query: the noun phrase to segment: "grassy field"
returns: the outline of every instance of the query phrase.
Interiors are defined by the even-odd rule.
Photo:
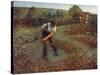
[[[91,35],[91,34],[93,30],[91,27],[92,26],[86,26],[78,24],[71,24],[73,25],[59,26],[57,29],[57,31],[54,36],[55,44],[57,46],[58,50],[59,56],[55,56],[52,54],[54,54],[52,49],[49,45],[48,48],[48,55],[49,61],[44,61],[42,58],[42,43],[38,40],[34,40],[34,38],[36,35],[39,29],[39,27],[30,27],[32,28],[25,27],[21,27],[21,26],[16,28],[14,32],[13,43],[14,43],[13,47],[14,57],[14,72],[17,73],[21,73],[36,72],[40,72],[57,71],[75,70],[92,69],[96,69],[97,67],[97,39],[96,35]]]

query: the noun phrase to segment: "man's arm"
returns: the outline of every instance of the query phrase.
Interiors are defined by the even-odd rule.
[[[42,40],[45,41],[46,40],[54,34],[54,31],[55,33],[57,28],[55,27],[57,26],[53,27],[53,29],[52,29],[50,34],[46,37]]]
[[[53,32],[51,32],[47,37],[43,38],[43,41],[45,41],[53,35]]]

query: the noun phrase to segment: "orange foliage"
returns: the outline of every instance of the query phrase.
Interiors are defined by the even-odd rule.
[[[96,48],[97,46],[97,40],[96,36],[93,36],[86,35],[82,36],[76,36],[73,38],[77,40],[85,43],[91,47],[92,47]]]
[[[70,30],[66,30],[69,28],[66,27],[65,33],[68,32],[66,33],[73,34],[77,34],[89,32],[93,32],[93,28],[89,25],[76,25],[74,26],[73,24],[71,27],[70,25]]]

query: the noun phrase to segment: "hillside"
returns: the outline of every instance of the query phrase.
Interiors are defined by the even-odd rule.
[[[48,55],[49,61],[46,61],[42,59],[42,42],[41,42],[38,40],[34,40],[34,36],[37,34],[38,28],[38,27],[35,28],[19,27],[16,29],[14,37],[14,62],[15,60],[14,65],[15,73],[38,72],[58,71],[73,70],[93,69],[95,69],[97,68],[97,55],[96,36],[95,36],[84,34],[84,31],[82,31],[79,33],[75,34],[71,34],[67,32],[66,33],[66,29],[70,29],[70,27],[74,27],[74,25],[68,25],[66,26],[59,26],[57,29],[57,31],[54,36],[55,44],[57,46],[59,55],[58,56],[54,56],[54,53],[50,45],[48,47]],[[30,42],[26,42],[26,40],[30,40]],[[77,24],[76,26],[78,26]]]

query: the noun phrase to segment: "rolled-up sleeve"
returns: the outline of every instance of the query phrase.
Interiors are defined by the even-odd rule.
[[[56,26],[51,29],[53,30],[51,31],[56,32],[57,27]]]
[[[43,24],[41,28],[45,29],[44,28],[48,25],[47,24]]]

